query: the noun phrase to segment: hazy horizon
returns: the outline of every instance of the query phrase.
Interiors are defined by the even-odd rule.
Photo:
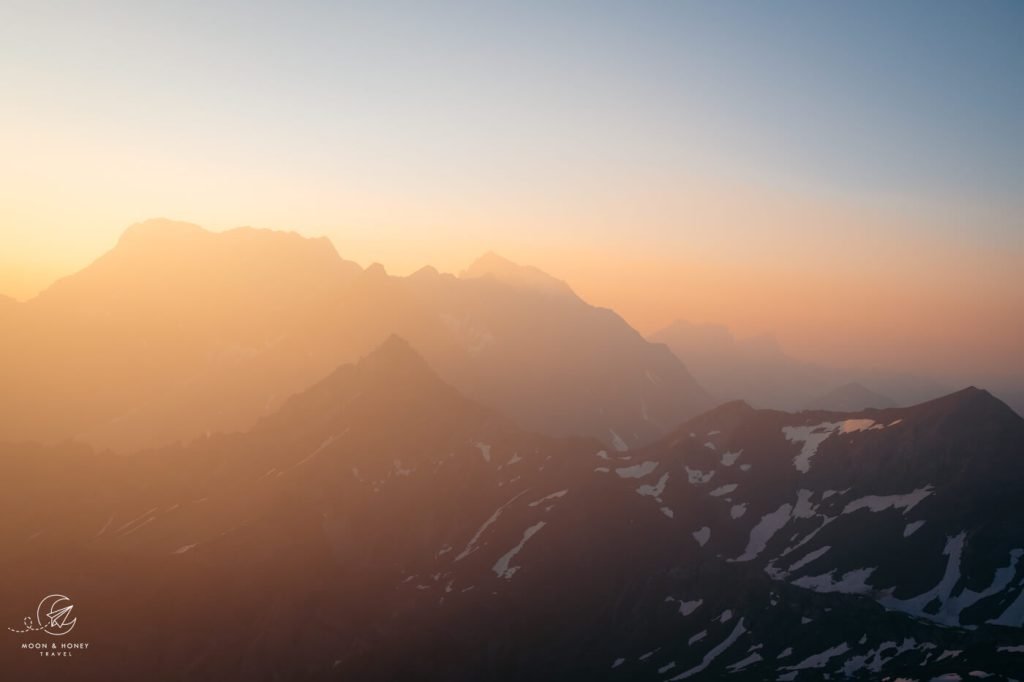
[[[687,263],[694,268],[691,281],[688,272],[679,273],[679,261],[646,257],[638,264],[636,255],[620,254],[619,261],[583,260],[567,263],[556,254],[537,253],[533,259],[515,257],[528,250],[508,251],[484,248],[474,253],[466,253],[462,262],[445,261],[440,263],[410,260],[406,267],[396,267],[385,261],[367,256],[360,258],[344,251],[327,234],[308,234],[300,230],[280,230],[270,227],[258,227],[281,232],[294,232],[306,238],[328,237],[341,258],[354,261],[364,268],[379,262],[390,275],[407,276],[424,267],[431,267],[457,276],[484,253],[493,252],[520,265],[533,266],[565,282],[588,303],[613,309],[644,336],[649,336],[678,320],[704,326],[723,326],[739,339],[767,336],[776,340],[784,351],[798,361],[819,363],[839,367],[913,373],[950,383],[950,389],[974,383],[984,388],[990,383],[997,389],[1017,388],[1024,383],[1024,368],[1019,364],[1012,334],[1002,339],[1011,362],[1001,367],[1002,355],[991,356],[991,346],[980,357],[962,358],[960,366],[943,366],[927,362],[926,351],[913,346],[915,339],[905,339],[898,343],[884,337],[862,354],[856,346],[859,342],[839,344],[830,334],[834,329],[818,329],[818,337],[809,337],[807,329],[798,330],[772,325],[771,315],[760,317],[758,327],[743,319],[716,313],[708,304],[685,291],[688,282],[711,277],[719,286],[729,273],[709,273],[706,263]],[[941,341],[945,343],[945,350],[955,354],[964,348],[963,341],[947,330]],[[766,295],[763,286],[747,289],[725,284],[734,297]],[[20,300],[28,300],[56,281],[82,269],[77,267],[54,277]],[[788,287],[790,296],[802,288],[801,282],[775,281],[775,286]],[[824,320],[835,323],[824,310],[818,310],[811,323],[818,326]],[[199,225],[210,232],[222,232],[242,226],[215,230]],[[1011,326],[1024,327],[1017,319],[1008,319]],[[838,327],[849,332],[852,324],[848,321]],[[908,321],[916,325],[922,318],[911,316]],[[667,304],[658,301],[663,297],[671,299]],[[966,306],[978,306],[970,301],[963,301]],[[110,249],[103,249],[93,260]],[[903,297],[913,294],[900,291]]]
[[[97,258],[129,224],[159,215],[219,231],[246,224],[330,238],[344,257],[402,274],[428,264],[453,273],[490,250],[564,278],[589,301],[613,308],[646,335],[678,318],[727,326],[741,336],[772,333],[799,358],[958,376],[1020,375],[1024,340],[1024,97],[1021,5],[993,2],[976,9],[950,2],[890,7],[797,3],[780,9],[734,5],[599,5],[584,14],[544,5],[396,7],[301,5],[301,10],[199,3],[54,7],[15,1],[0,14],[0,70],[11,99],[0,115],[0,138],[11,161],[0,168],[0,293],[22,299]]]

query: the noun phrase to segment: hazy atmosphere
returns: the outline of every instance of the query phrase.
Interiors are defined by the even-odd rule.
[[[1007,681],[1024,679],[1024,1],[743,0],[445,2],[0,0],[0,679],[22,682],[636,682]]]
[[[1019,4],[904,3],[895,7],[797,3],[789,13],[728,3],[593,5],[490,4],[278,5],[263,3],[14,3],[0,9],[0,74],[8,96],[0,115],[0,292],[24,300],[112,247],[126,226],[155,216],[190,221],[216,231],[246,225],[328,236],[343,257],[405,275],[427,264],[456,273],[489,249],[567,280],[589,302],[614,308],[645,334],[678,318],[727,326],[739,335],[771,334],[801,359],[923,372],[963,382],[1024,375],[1019,348],[1024,347],[1024,87]]]

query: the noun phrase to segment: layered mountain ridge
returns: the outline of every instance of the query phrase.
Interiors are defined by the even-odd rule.
[[[471,397],[509,416],[524,427],[556,435],[592,435],[618,448],[636,447],[655,439],[687,417],[711,406],[711,398],[691,377],[682,363],[663,347],[647,342],[614,312],[585,304],[563,282],[488,253],[459,278],[425,270],[408,277],[391,277],[378,265],[364,269],[340,258],[329,241],[246,227],[215,234],[194,225],[158,220],[129,227],[115,248],[81,271],[62,279],[31,301],[4,308],[6,333],[0,340],[0,381],[18,390],[0,395],[0,439],[55,442],[68,437],[124,452],[189,440],[210,432],[243,430],[340,364],[357,359],[395,332],[410,340],[445,379]]]
[[[2,505],[0,580],[30,595],[58,584],[76,599],[80,636],[92,642],[92,655],[75,662],[82,675],[114,670],[125,679],[160,678],[169,659],[183,679],[590,679],[873,679],[971,673],[1010,675],[1022,662],[1018,644],[1024,620],[1024,538],[1019,529],[1024,421],[986,392],[971,388],[919,406],[849,413],[766,411],[736,401],[702,413],[647,447],[620,453],[594,439],[534,436],[443,382],[410,344],[393,336],[357,363],[339,367],[243,433],[220,435],[133,456],[5,445],[2,459],[11,491]],[[25,607],[12,598],[0,606],[0,618],[17,624]],[[4,649],[3,667],[32,679],[33,669]]]

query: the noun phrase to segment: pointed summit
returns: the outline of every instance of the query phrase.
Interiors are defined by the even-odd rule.
[[[404,338],[396,334],[391,334],[378,346],[357,363],[357,367],[369,372],[386,372],[390,373],[399,372],[406,373],[413,372],[418,373],[433,374],[433,372],[425,361]]]
[[[355,363],[340,366],[319,382],[288,399],[278,413],[266,419],[262,428],[285,429],[296,433],[330,431],[341,421],[356,419],[369,423],[384,425],[388,430],[413,421],[442,423],[447,420],[480,419],[491,413],[465,397],[439,377],[409,343],[393,333],[375,349]]]
[[[1002,420],[1021,421],[1021,417],[1005,403],[988,391],[972,386],[960,390],[942,397],[913,406],[909,409],[919,414],[933,416],[937,418],[948,418],[952,415],[956,415],[962,419],[975,419],[979,423],[983,420],[992,418]]]
[[[346,364],[338,367],[326,377],[302,393],[292,397],[291,402],[319,401],[325,398],[329,400],[374,395],[390,401],[395,401],[413,394],[431,394],[439,391],[456,392],[440,379],[428,364],[406,340],[392,333],[377,347],[354,364]]]
[[[493,252],[487,252],[476,260],[465,270],[460,275],[460,279],[469,279],[485,277],[489,276],[502,283],[520,288],[548,293],[575,297],[574,292],[566,283],[532,266],[525,266],[514,263]]]

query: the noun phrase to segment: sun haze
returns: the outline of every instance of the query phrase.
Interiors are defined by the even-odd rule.
[[[1024,51],[1019,40],[1024,11],[1014,4],[901,6],[801,5],[798,13],[767,6],[649,4],[589,7],[586,14],[540,4],[367,4],[278,6],[220,3],[99,3],[61,8],[43,3],[12,2],[0,20],[0,68],[7,96],[0,112],[0,292],[24,300],[109,251],[127,226],[155,215],[187,220],[218,232],[245,224],[329,237],[342,257],[403,275],[427,264],[456,273],[489,249],[565,279],[589,302],[613,308],[645,334],[678,319],[726,325],[738,335],[773,334],[790,351],[807,360],[875,366],[972,380],[1023,375],[1024,319]]]

